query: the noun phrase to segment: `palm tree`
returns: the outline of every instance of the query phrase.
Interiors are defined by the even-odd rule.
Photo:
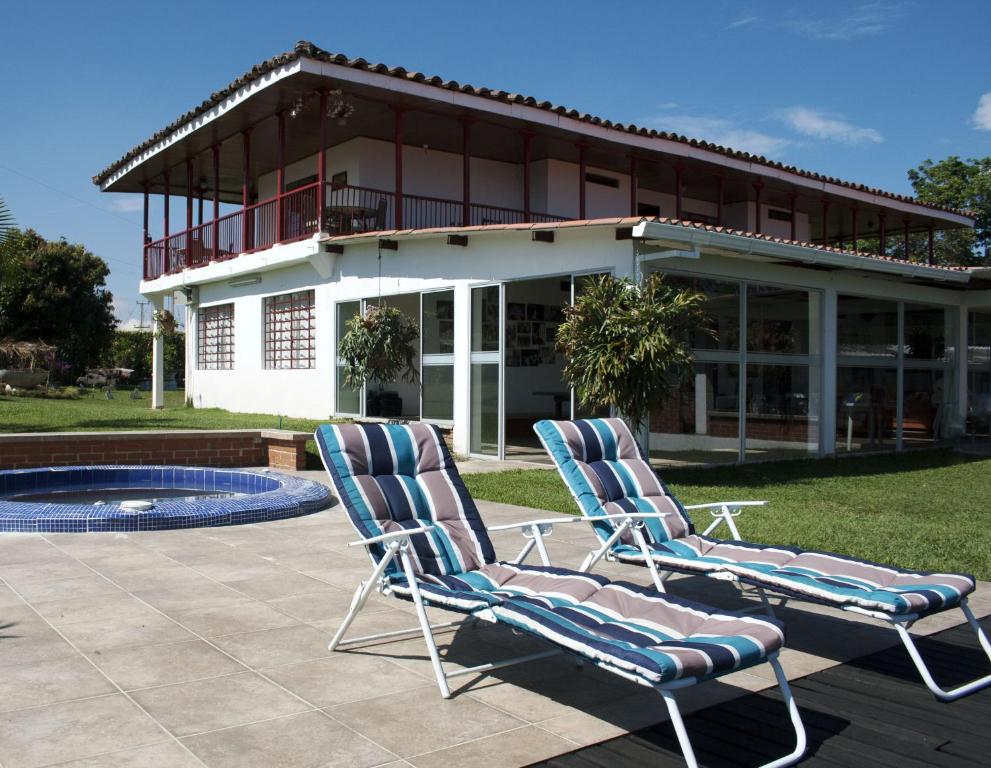
[[[13,228],[15,223],[13,215],[7,207],[2,197],[0,197],[0,243],[3,243],[6,239],[10,230]]]

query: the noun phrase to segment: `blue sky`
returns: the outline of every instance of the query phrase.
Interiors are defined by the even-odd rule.
[[[986,2],[691,2],[486,2],[331,2],[146,3],[130,2],[43,2],[7,4],[0,37],[4,61],[3,109],[0,113],[0,190],[20,225],[86,245],[111,265],[110,283],[122,322],[134,317],[140,265],[140,196],[102,195],[90,181],[92,175],[255,64],[306,38],[327,49],[485,86],[521,92],[618,121],[671,130],[757,152],[800,167],[898,192],[911,192],[905,171],[927,158],[991,155],[991,5]],[[152,204],[153,235],[157,236],[161,205]]]

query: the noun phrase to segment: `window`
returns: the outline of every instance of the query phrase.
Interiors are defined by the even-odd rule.
[[[421,418],[425,420],[453,421],[454,369],[454,290],[425,292],[421,296],[421,361],[422,367]]]
[[[586,182],[603,186],[615,189],[619,189],[619,179],[595,173],[586,173],[585,178]]]
[[[767,218],[770,220],[786,222],[792,222],[792,215],[790,211],[768,207],[766,210]]]
[[[234,303],[200,308],[198,312],[197,353],[197,368],[207,370],[227,370],[233,368],[234,347]]]
[[[344,382],[343,361],[338,357],[336,361],[336,410],[337,414],[359,415],[361,410],[361,392],[346,386]],[[351,319],[360,314],[361,306],[360,301],[350,301],[337,304],[336,327],[336,347],[338,356],[341,342],[347,330],[347,324]]]
[[[305,369],[315,367],[315,323],[314,290],[308,290],[268,297],[264,299],[265,326],[264,331],[264,361],[266,369]]]

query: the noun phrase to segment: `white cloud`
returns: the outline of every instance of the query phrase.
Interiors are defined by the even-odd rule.
[[[663,102],[656,105],[656,108],[660,110],[667,110],[676,109],[682,106],[676,102]]]
[[[760,20],[758,16],[744,16],[737,19],[726,26],[727,30],[735,29],[752,25],[756,23]]]
[[[983,94],[979,99],[977,107],[973,115],[972,120],[974,127],[979,130],[986,130],[991,131],[991,92]]]
[[[784,151],[792,143],[786,139],[736,125],[729,120],[704,116],[680,115],[659,115],[647,121],[661,130],[684,135],[690,138],[703,139],[726,147],[759,155],[774,156]]]
[[[126,213],[143,211],[143,197],[135,195],[127,195],[125,196],[116,197],[109,203],[112,210]]]
[[[881,34],[904,15],[905,3],[872,2],[859,5],[845,15],[825,18],[821,17],[815,18],[795,19],[785,24],[802,35],[818,40],[835,41],[848,41],[863,37]]]
[[[868,143],[881,143],[886,139],[874,128],[856,126],[838,117],[832,117],[820,111],[799,106],[779,110],[777,114],[779,118],[797,132],[803,135],[818,139],[853,145]]]

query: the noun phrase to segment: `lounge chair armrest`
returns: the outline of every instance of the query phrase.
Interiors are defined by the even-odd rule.
[[[563,524],[575,522],[581,520],[581,517],[566,516],[568,517],[563,517],[548,519],[530,520],[517,523],[504,524],[496,526],[487,526],[488,532],[496,532],[500,531],[531,528],[535,526],[552,526],[556,524]]]
[[[590,516],[586,515],[580,516],[574,519],[592,522],[616,519],[630,519],[634,520],[645,519],[661,519],[674,513],[669,512],[643,513],[638,512],[633,512],[629,513],[620,513],[605,515],[600,515]]]
[[[758,500],[756,501],[744,501],[718,502],[685,506],[684,510],[710,510],[710,514],[714,516],[721,516],[726,509],[733,517],[741,513],[738,511],[746,507],[766,506],[769,502],[765,500]]]
[[[348,543],[347,547],[362,546],[367,546],[378,543],[383,543],[398,539],[411,537],[412,535],[424,533],[434,530],[434,526],[430,525],[412,529],[404,529]]]

